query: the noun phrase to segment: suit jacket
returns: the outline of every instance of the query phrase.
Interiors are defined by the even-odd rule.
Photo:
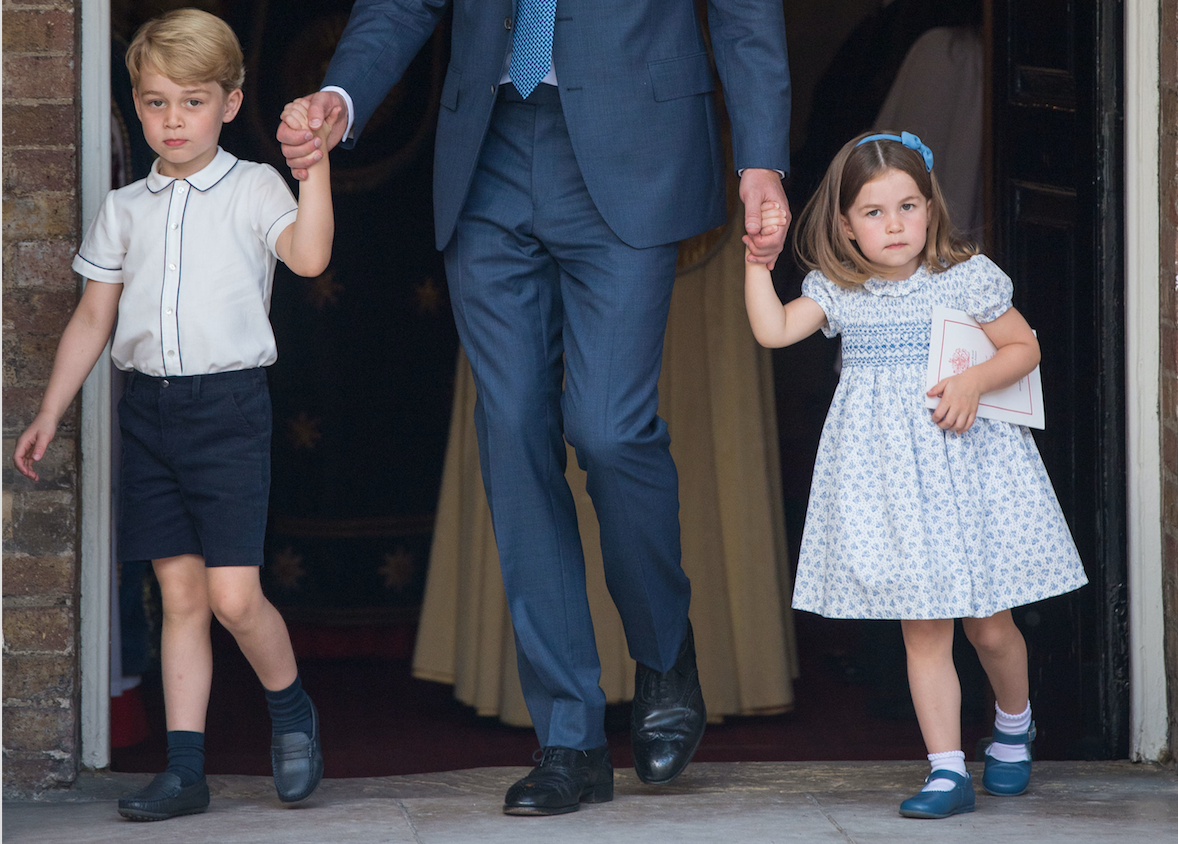
[[[588,190],[607,224],[627,244],[641,248],[684,239],[725,222],[725,166],[714,100],[715,82],[693,0],[558,0],[552,51],[569,135]],[[468,190],[489,121],[512,35],[514,0],[357,0],[323,83],[346,89],[355,104],[353,139],[359,139],[366,122],[438,24],[448,5],[453,5],[451,59],[442,90],[435,146],[434,190],[436,243],[440,250],[450,240]],[[708,0],[709,31],[732,125],[734,161],[737,169],[756,167],[787,171],[790,91],[781,0]]]

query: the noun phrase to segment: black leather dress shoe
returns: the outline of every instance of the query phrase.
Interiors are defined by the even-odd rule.
[[[651,784],[666,784],[675,779],[687,766],[699,745],[706,723],[706,711],[699,682],[692,629],[689,621],[686,635],[675,663],[667,673],[657,672],[639,663],[636,668],[635,695],[632,708],[631,733],[635,771],[641,781]]]
[[[195,783],[186,787],[181,785],[180,777],[173,773],[165,772],[156,775],[148,785],[139,791],[118,801],[118,811],[121,816],[135,821],[158,821],[181,815],[200,813],[206,810],[210,802],[210,796],[206,780],[203,776]]]
[[[323,773],[323,760],[321,751],[319,717],[312,702],[311,706],[312,722],[312,735],[308,736],[304,731],[272,736],[271,752],[274,781],[280,800],[287,803],[299,802],[310,796],[319,784]]]
[[[610,801],[613,797],[613,771],[608,745],[583,751],[557,746],[543,748],[541,762],[528,775],[511,786],[506,795],[503,810],[507,815],[552,815],[578,811],[581,802],[597,803]]]

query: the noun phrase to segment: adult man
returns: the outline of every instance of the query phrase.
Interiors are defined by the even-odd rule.
[[[557,814],[612,797],[612,771],[603,723],[605,703],[584,582],[584,565],[573,500],[564,479],[565,437],[575,449],[599,518],[607,584],[623,621],[630,653],[638,663],[632,729],[635,769],[644,782],[667,783],[682,771],[698,746],[706,719],[688,618],[690,586],[679,564],[678,489],[666,425],[657,415],[657,383],[678,241],[724,222],[724,167],[713,100],[714,80],[693,0],[558,0],[459,0],[454,0],[451,61],[442,92],[435,155],[434,193],[436,245],[443,250],[455,319],[474,374],[480,459],[515,633],[521,685],[544,753],[538,767],[508,790],[503,811],[512,814]],[[762,237],[758,213],[763,199],[777,200],[789,215],[779,176],[787,167],[789,87],[781,4],[775,0],[709,0],[711,35],[732,121],[753,259],[772,264],[783,245],[784,229]],[[328,142],[358,137],[365,122],[435,27],[448,0],[358,0],[320,91],[311,96],[311,118],[338,109],[348,114]],[[281,125],[278,135],[295,175],[322,155],[309,135]]]

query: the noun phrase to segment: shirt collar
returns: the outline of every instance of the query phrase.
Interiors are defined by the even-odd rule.
[[[218,183],[237,163],[238,159],[218,146],[216,155],[212,161],[199,171],[187,177],[186,181],[199,191],[207,191]],[[159,159],[157,158],[153,163],[146,179],[148,189],[153,193],[158,193],[171,185],[177,179],[159,174]]]

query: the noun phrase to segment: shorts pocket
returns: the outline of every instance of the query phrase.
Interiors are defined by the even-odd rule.
[[[228,397],[238,421],[250,435],[270,435],[272,428],[272,405],[267,387],[263,384],[259,387],[239,387],[230,391]]]

